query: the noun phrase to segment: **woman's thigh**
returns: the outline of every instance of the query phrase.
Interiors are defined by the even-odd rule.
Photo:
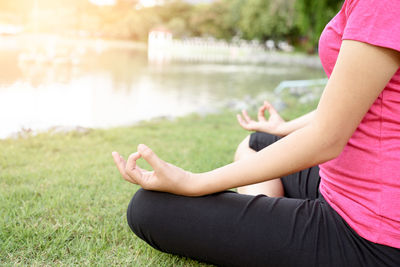
[[[284,189],[284,193],[285,197],[291,198],[306,199],[315,199],[319,197],[319,182],[320,184],[319,167],[315,166],[280,178]],[[255,132],[250,135],[249,143],[249,147],[258,152],[264,148],[272,144],[280,139],[280,137],[266,133],[260,132]]]
[[[137,235],[158,250],[188,257],[222,266],[362,266],[373,266],[380,262],[376,260],[376,255],[387,258],[387,254],[371,249],[370,243],[357,236],[328,205],[323,199],[307,200],[284,198],[271,198],[263,195],[255,196],[243,195],[228,191],[201,197],[186,197],[160,192],[147,191],[140,189],[133,198],[129,206],[127,214],[130,227]],[[358,253],[362,247],[362,254]]]

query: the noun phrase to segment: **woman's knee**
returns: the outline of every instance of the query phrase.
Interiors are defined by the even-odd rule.
[[[127,221],[129,226],[134,233],[143,239],[143,227],[147,225],[149,220],[152,219],[148,217],[151,215],[151,208],[149,207],[149,203],[152,203],[152,195],[154,192],[146,190],[140,188],[135,194],[131,200],[128,206],[127,213]]]
[[[247,135],[238,146],[235,153],[234,160],[236,161],[245,157],[251,154],[255,153],[255,152],[251,147],[250,149],[249,143],[250,139],[250,135]]]

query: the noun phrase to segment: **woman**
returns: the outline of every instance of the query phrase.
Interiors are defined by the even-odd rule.
[[[260,108],[258,121],[252,121],[245,112],[237,120],[246,129],[259,131],[247,138],[239,145],[234,163],[206,173],[190,173],[163,161],[149,148],[142,144],[125,162],[116,151],[112,155],[122,176],[128,181],[143,186],[134,196],[128,208],[128,222],[133,231],[152,246],[162,251],[189,257],[219,265],[232,266],[400,266],[400,128],[400,2],[396,0],[346,0],[341,10],[325,28],[320,38],[319,51],[321,61],[329,79],[316,111],[290,122],[283,122],[273,108],[267,102]],[[135,165],[141,156],[153,167],[154,172],[148,172]],[[271,113],[270,119],[266,121],[263,116],[265,109]],[[239,194],[224,190],[239,187]],[[274,135],[285,136],[280,139]]]

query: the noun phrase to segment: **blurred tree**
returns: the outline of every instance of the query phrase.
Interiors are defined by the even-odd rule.
[[[164,5],[160,6],[156,6],[152,8],[151,15],[158,18],[158,24],[152,26],[163,26],[167,28],[172,31],[175,37],[182,37],[186,36],[191,35],[190,23],[190,19],[193,14],[193,6],[183,1],[179,1],[169,0]]]
[[[87,0],[0,0],[0,22],[24,23],[28,25],[27,29],[36,29],[58,33],[73,32],[90,36],[131,39],[145,41],[149,30],[154,27],[163,26],[171,30],[175,37],[196,36],[212,36],[218,38],[230,39],[234,36],[264,41],[268,39],[280,40],[285,39],[294,43],[298,42],[305,50],[312,52],[316,50],[319,36],[328,21],[336,14],[344,0],[218,0],[208,3],[192,5],[183,0],[166,0],[164,5],[140,9],[136,9],[139,0],[116,0],[115,6],[98,6]],[[35,15],[33,11],[35,4],[38,8]]]
[[[210,4],[199,5],[194,8],[193,14],[190,21],[191,28],[194,35],[199,36],[211,36],[217,38],[227,39],[231,39],[235,34],[235,28],[232,22],[230,9],[231,7],[231,2],[228,0],[223,0],[221,1],[217,1]]]
[[[136,10],[129,12],[129,15],[125,19],[124,23],[124,27],[129,27],[130,39],[142,41],[147,41],[148,34],[151,29],[159,25],[163,24],[159,16],[155,15],[154,9],[144,9],[142,10]]]
[[[235,35],[237,36],[241,36],[242,34],[240,30],[239,25],[241,19],[242,7],[246,0],[227,0],[225,1],[229,1],[229,23],[234,30]]]
[[[176,37],[181,37],[186,36],[190,34],[188,29],[186,21],[182,18],[180,17],[176,17],[169,20],[166,26],[174,35]]]
[[[165,5],[160,6],[156,6],[153,8],[154,12],[154,15],[158,15],[163,23],[168,23],[171,19],[176,18],[178,17],[182,19],[187,23],[189,19],[192,14],[193,6],[185,2],[181,1],[167,1]]]
[[[300,30],[300,32],[304,39],[302,46],[309,52],[316,52],[320,34],[326,25],[335,15],[343,4],[344,0],[297,0],[295,4],[296,14],[296,24]]]
[[[239,23],[239,28],[243,34],[243,37],[247,39],[257,39],[263,41],[269,39],[282,39],[288,36],[294,25],[293,17],[294,9],[294,0],[248,0],[243,3],[241,10],[241,15]]]

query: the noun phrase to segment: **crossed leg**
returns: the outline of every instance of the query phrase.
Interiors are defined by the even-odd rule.
[[[280,197],[284,196],[284,189],[280,178],[256,184],[238,187],[238,193],[242,194],[253,195],[263,194],[272,197]],[[250,140],[250,136],[249,134],[238,146],[234,157],[234,161],[238,161],[251,155],[257,153],[256,151],[252,149],[249,145]]]
[[[200,197],[185,197],[162,192],[157,192],[140,189],[131,200],[127,212],[128,224],[134,233],[153,247],[161,251],[188,257],[222,266],[297,266],[301,267],[316,266],[393,266],[399,262],[400,254],[397,249],[383,246],[367,241],[356,234],[330,206],[319,193],[319,168],[316,166],[273,181],[240,188],[242,193],[246,190],[251,193],[239,194],[232,191],[226,191]],[[255,133],[248,137],[239,145],[235,161],[258,151],[280,138],[262,133]],[[286,197],[270,197],[267,195],[283,194],[283,190]]]

